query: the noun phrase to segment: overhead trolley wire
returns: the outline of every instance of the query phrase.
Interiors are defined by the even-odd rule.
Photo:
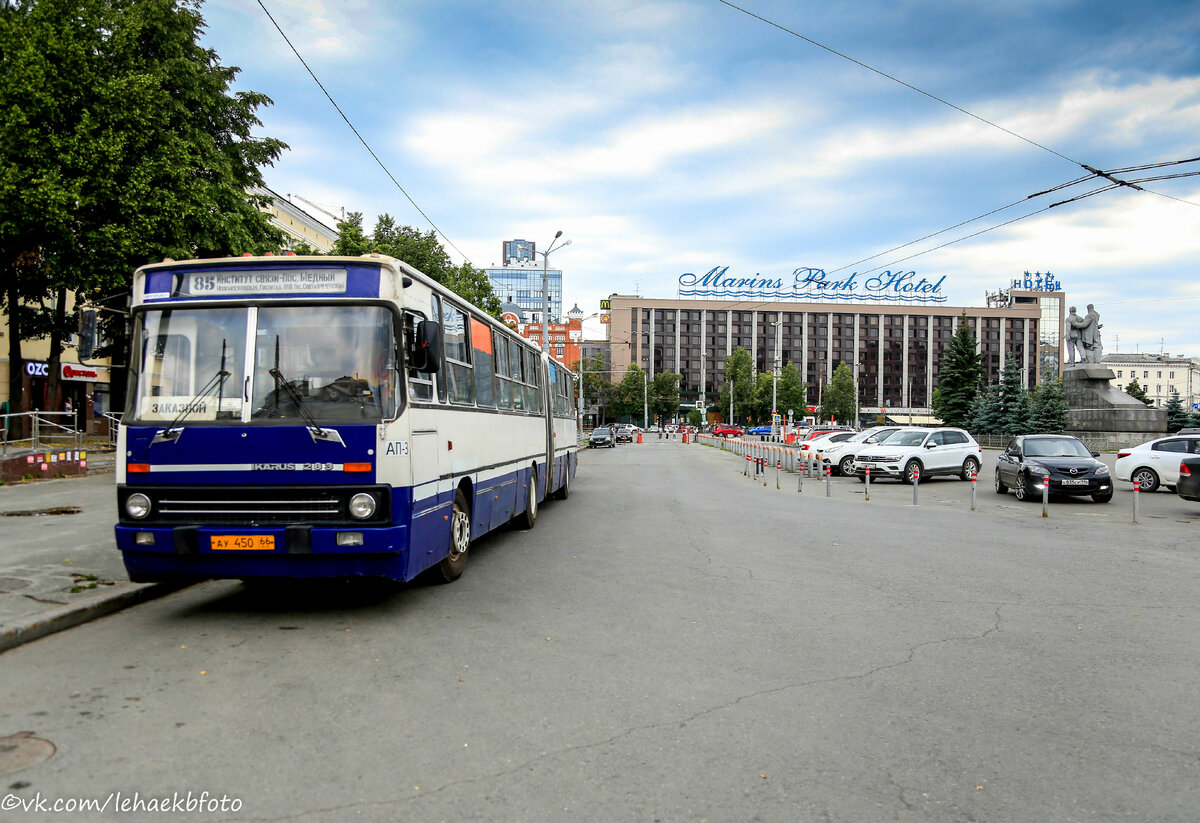
[[[470,260],[434,222],[399,183],[387,167],[359,132],[302,56],[261,0],[257,0],[258,4],[313,80],[367,151],[391,181],[417,211],[442,238],[470,264]]]

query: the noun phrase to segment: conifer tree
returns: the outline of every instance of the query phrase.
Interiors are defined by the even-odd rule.
[[[1167,428],[1169,432],[1176,432],[1187,425],[1189,415],[1182,402],[1177,390],[1172,389],[1172,393],[1166,405],[1167,417]]]
[[[934,412],[949,426],[961,426],[965,421],[973,400],[979,389],[984,372],[982,356],[978,350],[975,334],[964,312],[956,332],[949,342],[943,356],[938,375],[938,388],[935,398]]]

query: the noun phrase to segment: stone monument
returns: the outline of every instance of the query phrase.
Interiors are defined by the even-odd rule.
[[[1070,419],[1069,432],[1080,436],[1127,433],[1153,434],[1166,432],[1166,410],[1148,406],[1112,384],[1116,376],[1113,371],[1101,364],[1102,348],[1099,315],[1093,304],[1087,304],[1087,313],[1083,318],[1078,315],[1075,307],[1071,307],[1064,336],[1068,349],[1068,362],[1064,365],[1063,386]]]

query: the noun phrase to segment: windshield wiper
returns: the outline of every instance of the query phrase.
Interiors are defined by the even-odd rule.
[[[230,373],[226,368],[226,339],[222,338],[221,362],[219,369],[197,395],[188,401],[175,419],[166,429],[157,431],[151,444],[162,442],[176,442],[184,429],[179,424],[194,411],[203,407],[202,401],[215,389],[218,396],[217,412],[219,412],[221,403],[223,399],[223,386]]]
[[[322,429],[309,410],[303,398],[291,383],[285,377],[279,368],[279,337],[277,334],[275,340],[274,367],[267,372],[274,378],[276,397],[275,404],[278,408],[278,392],[282,389],[294,406],[307,425],[307,429],[314,441],[323,440],[329,442],[336,442],[345,447],[344,442],[336,429]]]

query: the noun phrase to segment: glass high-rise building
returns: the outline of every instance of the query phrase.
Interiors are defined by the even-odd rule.
[[[505,264],[515,261],[520,262],[534,261],[536,257],[536,243],[522,239],[503,241],[501,261]]]
[[[509,260],[503,266],[484,269],[491,283],[493,290],[502,303],[510,302],[521,306],[528,322],[540,322],[543,309],[542,267],[532,258],[527,261]],[[556,322],[562,320],[562,271],[558,269],[548,269],[547,274],[549,289],[549,306],[550,320]],[[526,241],[508,241],[518,243]]]

